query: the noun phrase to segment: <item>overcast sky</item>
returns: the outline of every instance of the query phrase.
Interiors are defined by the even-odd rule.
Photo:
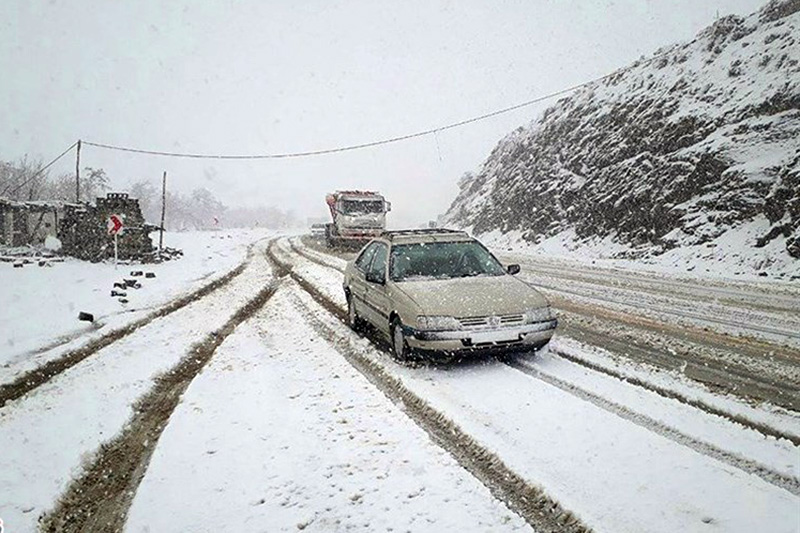
[[[242,1],[73,1],[3,0],[0,4],[0,160],[14,160],[25,154],[48,161],[77,139],[156,150],[238,154],[295,152],[361,143],[439,126],[524,101],[610,72],[666,44],[688,40],[720,14],[747,14],[759,8],[763,0],[567,0],[473,1]],[[158,184],[165,169],[172,187],[187,191],[200,185],[209,189],[230,205],[272,204],[304,216],[325,216],[324,194],[332,189],[356,187],[381,190],[393,203],[391,226],[416,225],[445,211],[457,191],[456,181],[464,172],[477,169],[499,138],[514,128],[529,123],[543,107],[532,107],[439,135],[350,153],[290,160],[247,162],[198,161],[125,154],[84,147],[82,164],[106,169],[119,190],[132,179],[147,178]],[[56,172],[74,170],[74,158],[55,168]]]

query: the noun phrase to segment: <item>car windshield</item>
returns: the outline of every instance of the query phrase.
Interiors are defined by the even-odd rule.
[[[425,279],[442,279],[477,276],[496,276],[503,275],[505,271],[502,266],[485,248],[475,241],[452,242],[418,243],[392,246],[390,276],[393,281],[403,281]]]
[[[340,210],[344,213],[349,215],[382,213],[384,209],[384,204],[382,200],[342,200]]]

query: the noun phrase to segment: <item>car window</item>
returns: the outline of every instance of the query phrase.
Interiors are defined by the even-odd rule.
[[[419,243],[393,246],[391,254],[391,263],[390,274],[392,281],[402,281],[412,279],[439,279],[476,276],[497,276],[505,274],[505,270],[489,251],[476,241],[457,242]]]
[[[371,264],[369,268],[370,273],[382,279],[385,279],[386,266],[388,255],[388,247],[384,244],[378,244]]]
[[[372,243],[367,246],[355,262],[355,267],[364,272],[365,272],[373,257],[375,253],[378,243]]]

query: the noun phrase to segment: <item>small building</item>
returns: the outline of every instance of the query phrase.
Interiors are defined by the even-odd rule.
[[[64,211],[64,204],[60,202],[32,201],[23,202],[0,198],[0,245],[12,247],[20,247],[30,245],[42,245],[48,236],[57,237],[59,223]]]

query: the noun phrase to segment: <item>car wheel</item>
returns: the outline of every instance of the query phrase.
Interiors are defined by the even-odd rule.
[[[392,349],[396,359],[402,361],[406,361],[410,359],[411,355],[411,351],[406,340],[403,332],[402,325],[398,319],[394,319],[391,325]]]
[[[348,314],[347,312],[348,320],[348,324],[350,328],[357,332],[361,332],[363,329],[363,322],[356,311],[352,296],[348,296],[347,300]]]

